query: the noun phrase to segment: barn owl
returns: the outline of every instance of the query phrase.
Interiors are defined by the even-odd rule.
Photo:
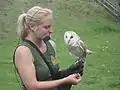
[[[86,55],[94,53],[92,51],[87,49],[84,43],[78,35],[78,34],[73,31],[66,31],[64,34],[64,41],[68,48],[70,55],[73,55],[79,58],[83,56],[83,54],[87,54]]]

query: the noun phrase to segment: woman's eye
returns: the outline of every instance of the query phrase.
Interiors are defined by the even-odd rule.
[[[51,27],[51,25],[47,25],[43,27],[43,28],[47,29]]]

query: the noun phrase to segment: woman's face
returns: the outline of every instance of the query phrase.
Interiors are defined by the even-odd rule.
[[[46,36],[50,36],[51,35],[53,31],[52,26],[52,18],[47,18],[43,20],[45,21],[41,24],[40,25],[36,25],[36,27],[35,32],[37,37],[41,39],[45,38]]]

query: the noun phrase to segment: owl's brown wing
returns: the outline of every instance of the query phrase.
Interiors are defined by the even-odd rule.
[[[82,56],[86,56],[86,47],[83,41],[82,40],[78,40],[80,41],[77,43],[79,43],[79,47],[80,47],[83,53]]]

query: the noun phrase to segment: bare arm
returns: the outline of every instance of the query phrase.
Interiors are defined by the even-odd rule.
[[[38,81],[36,80],[35,69],[33,62],[34,60],[32,55],[30,51],[27,47],[23,46],[21,46],[17,48],[15,56],[15,63],[20,75],[23,82],[28,90],[32,90],[45,89],[52,88],[57,86],[61,84],[68,83],[74,84],[78,84],[80,80],[80,76],[77,74],[71,75],[65,78],[57,80],[49,81]]]

